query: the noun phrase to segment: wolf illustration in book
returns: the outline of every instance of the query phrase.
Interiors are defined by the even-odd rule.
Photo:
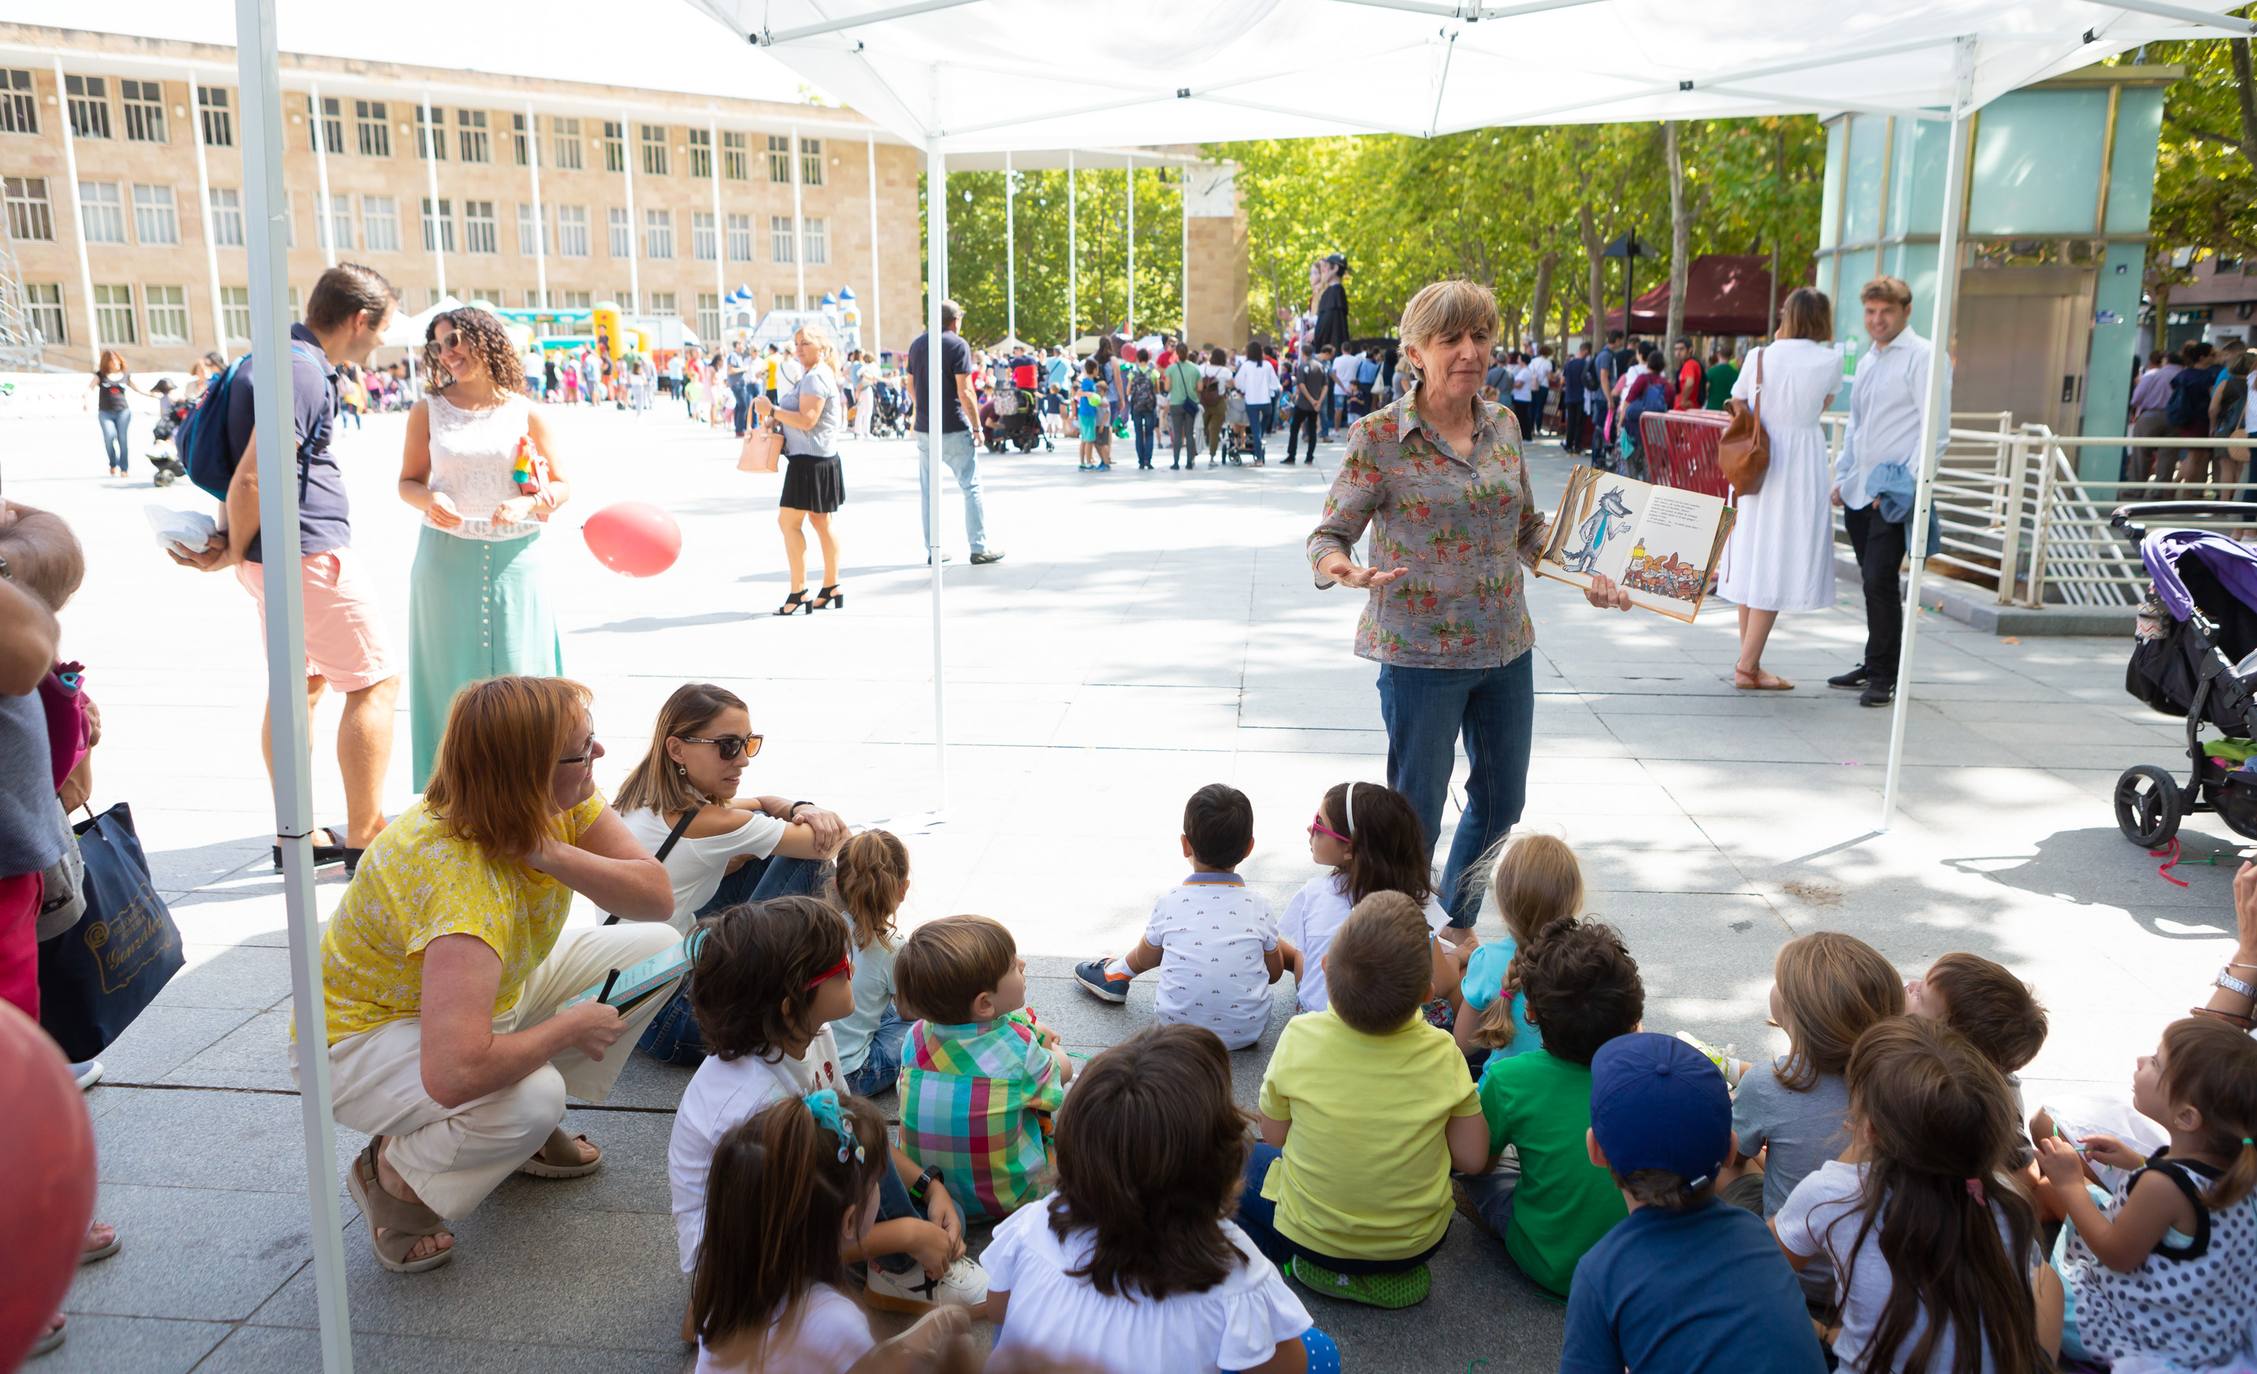
[[[1601,496],[1597,509],[1582,521],[1577,530],[1577,546],[1563,551],[1560,561],[1562,567],[1572,572],[1591,573],[1596,567],[1606,542],[1615,531],[1615,522],[1627,519],[1631,513],[1625,502],[1620,488],[1609,488]]]

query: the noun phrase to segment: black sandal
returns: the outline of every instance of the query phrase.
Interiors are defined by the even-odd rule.
[[[317,868],[357,861],[360,851],[341,844],[326,844],[315,842],[312,846],[312,864]],[[322,826],[315,833],[336,841],[345,832],[342,826]],[[273,870],[280,873],[284,867],[280,844],[271,847]]]
[[[787,617],[801,610],[811,613],[816,609],[815,605],[807,600],[807,595],[804,588],[791,593],[786,602],[772,614],[776,616]]]
[[[831,584],[821,588],[815,598],[809,605],[811,610],[836,608],[844,609],[844,596],[838,584]]]

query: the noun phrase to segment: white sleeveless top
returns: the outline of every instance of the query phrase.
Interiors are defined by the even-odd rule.
[[[455,405],[439,392],[426,396],[429,419],[430,490],[448,495],[464,518],[462,526],[441,532],[472,540],[497,541],[514,539],[540,532],[542,523],[532,520],[496,526],[489,517],[502,502],[523,494],[511,478],[519,439],[529,432],[529,402],[521,395],[509,395],[492,408],[468,409]],[[426,513],[426,525],[438,528]]]

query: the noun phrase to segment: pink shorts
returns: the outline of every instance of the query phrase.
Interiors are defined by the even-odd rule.
[[[386,642],[380,608],[361,576],[350,547],[304,556],[302,566],[307,677],[321,677],[331,686],[345,693],[360,691],[397,675]],[[259,605],[263,633],[266,621],[262,564],[245,562],[236,566],[237,579]]]

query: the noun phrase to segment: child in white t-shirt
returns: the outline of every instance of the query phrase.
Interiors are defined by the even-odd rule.
[[[1087,1063],[1056,1118],[1054,1193],[999,1223],[983,1256],[992,1278],[986,1315],[999,1326],[993,1349],[1088,1361],[1115,1374],[1178,1374],[1262,1368],[1299,1346],[1311,1371],[1339,1369],[1337,1353],[1275,1266],[1231,1218],[1250,1148],[1245,1114],[1232,1103],[1230,1060],[1214,1036],[1195,1026],[1153,1027]]]
[[[1258,1042],[1269,1020],[1269,989],[1285,968],[1276,924],[1265,898],[1245,886],[1236,869],[1252,851],[1252,804],[1241,791],[1223,784],[1210,784],[1192,795],[1185,808],[1181,844],[1195,871],[1156,902],[1143,937],[1123,958],[1087,960],[1076,967],[1076,980],[1095,997],[1118,1004],[1125,1001],[1132,978],[1156,967],[1160,970],[1154,1011],[1162,1023],[1198,1025],[1213,1032],[1230,1049],[1248,1048]]]
[[[1287,966],[1295,973],[1297,1001],[1301,1012],[1324,1011],[1329,1005],[1323,955],[1356,904],[1376,891],[1398,891],[1418,902],[1435,939],[1435,997],[1456,1000],[1461,969],[1444,942],[1450,919],[1433,888],[1423,829],[1408,801],[1397,792],[1375,783],[1355,782],[1335,785],[1324,794],[1308,830],[1312,860],[1330,870],[1309,880],[1289,901],[1278,931]]]

